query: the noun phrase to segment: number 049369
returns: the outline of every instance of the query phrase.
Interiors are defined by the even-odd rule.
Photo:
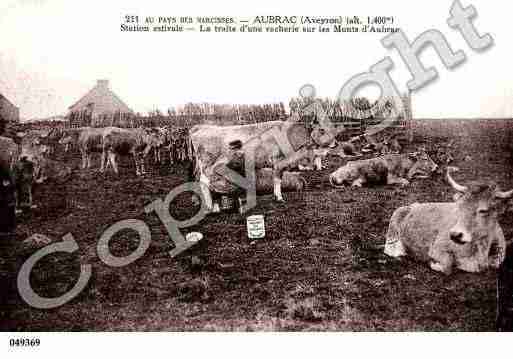
[[[10,347],[36,347],[40,346],[41,343],[39,338],[10,338],[9,343]]]

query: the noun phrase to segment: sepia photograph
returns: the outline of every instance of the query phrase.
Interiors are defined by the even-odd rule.
[[[0,125],[0,328],[6,353],[32,354],[58,347],[54,340],[69,332],[109,333],[122,343],[144,343],[144,333],[165,333],[178,342],[189,333],[219,334],[266,333],[276,342],[278,333],[317,333],[336,342],[350,333],[424,333],[423,341],[442,331],[449,340],[453,332],[496,333],[513,331],[513,136],[513,85],[510,6],[478,0],[315,2],[302,4],[283,1],[245,3],[229,1],[123,1],[3,0],[0,6]],[[83,337],[100,351],[102,339]],[[295,339],[313,347],[315,338]]]

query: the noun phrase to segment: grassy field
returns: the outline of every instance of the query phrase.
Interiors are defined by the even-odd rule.
[[[406,188],[388,186],[362,189],[335,190],[328,184],[327,175],[342,163],[332,157],[328,171],[305,173],[309,187],[302,193],[286,193],[286,204],[273,203],[271,196],[259,197],[258,206],[251,213],[265,213],[267,237],[251,244],[246,237],[245,219],[236,213],[207,216],[200,224],[182,231],[198,230],[205,235],[202,242],[177,258],[171,258],[167,252],[174,247],[156,215],[144,213],[144,206],[157,198],[162,198],[172,189],[186,180],[183,168],[159,168],[145,178],[137,178],[126,160],[122,163],[121,176],[101,175],[94,171],[75,171],[71,180],[63,184],[53,183],[43,185],[35,192],[35,203],[39,205],[32,215],[22,217],[17,236],[18,242],[35,233],[44,234],[57,240],[70,231],[81,249],[73,255],[58,254],[46,257],[33,271],[32,283],[37,292],[45,296],[59,296],[75,284],[80,263],[92,265],[93,275],[86,289],[68,304],[52,310],[37,310],[26,305],[12,288],[4,288],[3,293],[8,293],[7,320],[2,322],[3,329],[26,331],[92,330],[101,331],[119,330],[238,331],[256,330],[333,331],[366,330],[495,331],[496,299],[495,271],[476,275],[458,272],[449,277],[433,272],[424,265],[410,261],[399,262],[382,255],[385,234],[391,214],[397,207],[417,201],[451,201],[452,191],[441,176],[417,182]],[[442,121],[416,122],[414,146],[425,144],[431,150],[454,140],[455,163],[461,170],[455,177],[461,182],[477,179],[494,179],[504,189],[513,188],[512,155],[513,126],[502,120]],[[123,268],[108,268],[97,256],[96,245],[103,231],[113,223],[126,218],[140,218],[152,228],[152,243],[145,255],[135,262]],[[137,235],[127,231],[119,233],[111,243],[112,253],[126,256],[138,247]],[[189,218],[196,212],[189,196],[184,194],[173,202],[171,211],[178,218]],[[20,249],[4,257],[3,264],[15,272],[32,251]],[[507,239],[513,237],[512,212],[506,212],[500,220]],[[58,152],[58,158],[77,167],[79,163],[78,155],[65,156]]]

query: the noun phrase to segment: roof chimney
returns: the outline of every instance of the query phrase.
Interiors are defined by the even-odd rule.
[[[97,80],[97,87],[108,89],[109,87],[109,80],[105,79],[99,79],[101,80]]]

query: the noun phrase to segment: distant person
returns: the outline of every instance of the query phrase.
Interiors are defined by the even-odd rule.
[[[4,136],[6,130],[7,122],[0,114],[0,136]]]
[[[34,177],[34,164],[25,157],[22,157],[16,164],[14,168],[14,175],[16,187],[17,195],[18,193],[17,199],[18,209],[22,211],[24,210],[28,210],[32,208],[32,188]]]
[[[16,188],[13,177],[8,169],[0,165],[0,236],[13,233],[15,231],[16,223]]]

